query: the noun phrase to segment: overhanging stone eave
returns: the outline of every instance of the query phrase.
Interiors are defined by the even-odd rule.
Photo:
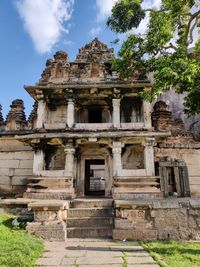
[[[169,136],[172,134],[169,132],[158,132],[138,131],[122,131],[116,130],[118,131],[106,132],[108,131],[94,132],[65,132],[61,133],[57,132],[53,133],[37,133],[26,135],[19,135],[21,136],[15,135],[14,137],[15,139],[20,140],[40,139],[60,138],[87,138],[91,137],[102,138],[114,138],[133,137],[151,137],[160,138]]]
[[[56,83],[52,83],[52,82],[34,85],[25,85],[24,87],[26,91],[30,93],[34,90],[39,89],[64,89],[68,89],[95,88],[141,88],[145,87],[146,88],[150,88],[152,85],[150,81],[146,80],[142,80],[124,81],[118,80],[114,81],[110,81],[104,80],[106,81],[98,82],[88,82],[80,81]]]
[[[141,81],[136,80],[136,81],[127,82],[121,81],[109,82],[111,81],[97,82],[81,82],[83,81],[77,82],[49,83],[30,86],[31,85],[25,85],[24,88],[33,99],[35,100],[37,99],[36,92],[38,90],[47,90],[51,93],[53,94],[54,90],[58,90],[59,89],[63,90],[63,95],[67,89],[80,90],[95,88],[98,89],[111,89],[115,88],[122,89],[128,89],[132,88],[140,90],[144,88],[149,89],[153,86],[152,85],[149,80],[139,80]]]

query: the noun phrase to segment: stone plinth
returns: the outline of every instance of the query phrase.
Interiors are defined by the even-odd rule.
[[[42,239],[50,241],[65,241],[66,239],[66,225],[63,221],[57,220],[53,221],[45,222],[43,224],[39,222],[28,223],[27,228],[26,228],[30,234],[33,234]]]
[[[34,222],[30,223],[27,225],[27,229],[29,233],[34,234],[39,237],[46,240],[57,241],[65,241],[66,239],[66,224],[65,222],[67,218],[67,211],[69,207],[69,205],[67,201],[59,201],[57,200],[53,201],[47,200],[49,201],[40,201],[42,200],[30,203],[29,202],[28,208],[34,211]]]
[[[171,239],[178,240],[182,239],[187,240],[191,239],[200,240],[200,200],[181,198],[177,199],[151,200],[120,201],[122,200],[115,201],[115,228],[113,231],[113,239],[126,239],[128,238],[140,240],[166,240]]]

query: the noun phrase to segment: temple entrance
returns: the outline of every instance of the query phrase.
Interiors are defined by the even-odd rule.
[[[96,159],[98,160],[85,160],[85,195],[89,195],[96,196],[105,195],[105,161],[101,159]]]

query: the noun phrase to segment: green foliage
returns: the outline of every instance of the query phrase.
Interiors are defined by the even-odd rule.
[[[0,215],[0,267],[29,267],[34,266],[35,260],[38,256],[39,257],[43,250],[43,246],[42,242],[35,237],[30,235],[24,230],[20,229],[20,225],[19,228],[12,224],[13,218],[9,215]]]
[[[128,31],[138,27],[140,23],[145,16],[149,16],[149,21],[147,29],[144,34],[129,34],[128,38],[124,41],[118,54],[119,58],[113,60],[113,68],[120,73],[121,78],[128,78],[137,72],[142,74],[147,73],[153,73],[154,77],[154,82],[151,93],[140,92],[142,96],[151,101],[156,99],[160,95],[170,89],[175,88],[177,93],[188,92],[185,101],[185,110],[188,114],[192,115],[200,112],[200,87],[199,83],[200,71],[200,38],[197,39],[194,45],[194,31],[197,32],[200,30],[200,0],[163,0],[159,9],[152,9],[145,10],[142,6],[143,0],[119,0],[112,9],[112,14],[107,23],[110,28],[119,33]],[[189,47],[193,45],[192,49]]]
[[[116,19],[109,18],[107,23],[111,28],[114,31],[123,33],[129,30],[133,27],[137,27],[137,26],[144,17],[146,13],[142,10],[141,5],[142,0],[122,0],[118,2],[117,2],[115,6],[112,11],[115,18]],[[125,20],[123,19],[126,18]]]
[[[174,267],[186,267],[190,266],[192,267],[196,267],[200,266],[200,243],[192,243],[172,241],[155,241],[153,242],[146,242],[143,244],[144,248],[148,250],[149,251],[151,256],[153,256],[158,263],[163,267],[169,267],[167,266]]]

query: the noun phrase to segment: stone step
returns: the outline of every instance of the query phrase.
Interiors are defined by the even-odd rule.
[[[69,209],[68,214],[68,218],[76,218],[93,217],[112,217],[114,215],[114,211],[113,208],[71,208],[73,209]]]
[[[126,177],[128,176],[123,176],[121,177],[114,177],[114,182],[139,182],[137,183],[144,182],[158,182],[159,184],[160,180],[160,176],[132,176]]]
[[[150,191],[152,192],[140,191],[122,191],[122,192],[115,190],[113,190],[113,195],[112,193],[113,199],[118,200],[127,200],[144,199],[162,199],[163,197],[163,192],[156,192]]]
[[[112,207],[113,205],[113,200],[111,199],[77,199],[73,200],[70,204],[71,208],[87,208],[104,207]]]
[[[61,193],[66,193],[68,189],[69,188],[64,188],[60,189],[58,188],[54,189],[42,188],[27,188],[26,192],[29,193],[48,193],[52,194],[56,193],[55,194],[59,193],[63,194]]]
[[[94,229],[93,227],[81,227],[77,228],[67,228],[67,238],[111,238],[112,236],[112,228],[104,227],[99,227]]]
[[[68,186],[66,183],[60,184],[62,183],[39,183],[37,184],[33,183],[29,183],[27,186],[28,189],[60,189],[67,188],[73,185],[70,184]]]
[[[126,187],[130,188],[131,186],[131,188],[142,187],[146,187],[151,186],[160,187],[160,183],[156,182],[135,182],[129,181],[131,182],[118,182],[113,184],[117,187],[122,187],[126,188]]]
[[[50,177],[31,177],[33,178],[28,178],[28,182],[27,187],[30,188],[50,188],[48,189],[55,188],[64,188],[72,186],[72,179],[70,179],[67,177],[63,178],[55,177],[54,178]]]
[[[37,181],[44,180],[55,181],[53,180],[57,181],[59,180],[61,181],[70,180],[73,178],[69,177],[64,176],[66,177],[52,176],[31,176],[27,177],[27,180],[30,181]]]
[[[53,199],[64,200],[71,199],[73,195],[72,194],[71,192],[60,192],[59,190],[56,192],[47,192],[49,191],[43,192],[33,192],[35,193],[31,192],[25,192],[23,195],[23,197],[31,199],[42,199],[42,200],[46,199],[50,200]]]
[[[91,217],[88,217],[84,218],[68,218],[66,224],[67,222],[67,227],[91,227],[95,228],[102,227],[112,227],[114,222],[112,221],[114,221],[113,217]]]

